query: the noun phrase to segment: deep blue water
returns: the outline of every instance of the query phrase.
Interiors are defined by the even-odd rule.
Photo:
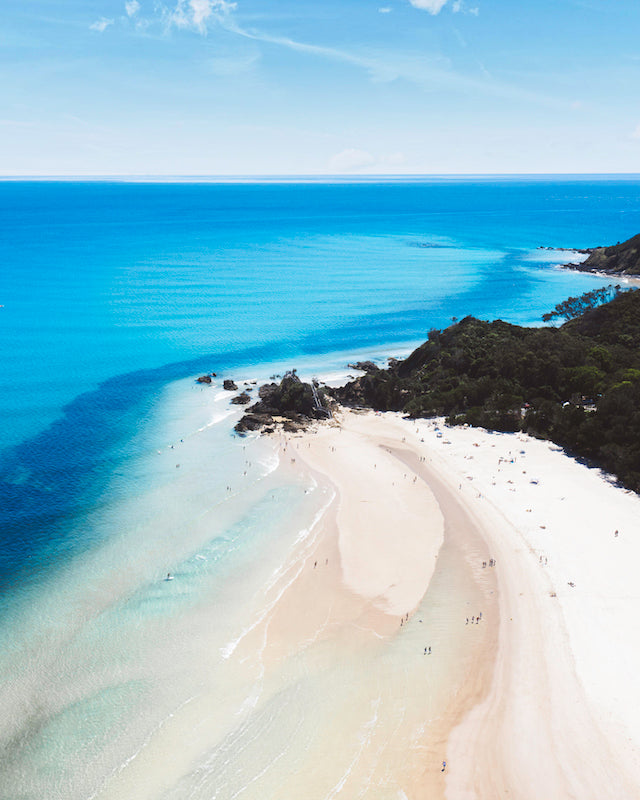
[[[565,297],[593,287],[598,280],[553,268],[564,257],[536,250],[537,246],[585,247],[622,241],[640,230],[640,179],[548,179],[471,179],[321,184],[156,184],[40,182],[0,182],[0,344],[0,411],[3,424],[0,495],[4,526],[0,543],[0,586],[9,587],[93,542],[90,525],[81,539],[65,532],[91,513],[111,474],[135,456],[132,435],[140,426],[154,397],[169,382],[208,370],[222,373],[315,355],[320,366],[330,353],[374,345],[394,345],[426,338],[428,330],[467,314],[528,324]]]

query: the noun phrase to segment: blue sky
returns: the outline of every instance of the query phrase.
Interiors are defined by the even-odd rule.
[[[2,0],[0,19],[0,175],[182,175],[446,173],[640,172],[640,0],[296,0]]]

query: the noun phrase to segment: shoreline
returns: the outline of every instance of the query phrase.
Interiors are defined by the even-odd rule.
[[[640,599],[629,564],[640,548],[629,535],[640,512],[640,498],[607,482],[601,474],[572,460],[553,445],[518,434],[494,434],[481,429],[445,428],[442,422],[402,420],[398,415],[342,411],[338,427],[319,426],[287,438],[301,460],[332,483],[337,492],[330,525],[329,553],[341,563],[331,582],[368,608],[366,630],[387,646],[419,627],[444,580],[451,595],[452,573],[461,570],[452,605],[479,591],[484,607],[479,639],[465,652],[465,621],[446,613],[441,617],[438,658],[448,662],[446,680],[440,676],[439,692],[449,700],[435,717],[424,718],[420,736],[406,732],[404,757],[385,762],[387,778],[377,787],[381,792],[396,786],[410,797],[569,797],[632,797],[640,788],[640,724],[632,710],[640,699],[633,677],[638,667],[639,637],[629,635]],[[411,488],[422,482],[437,504],[444,523],[433,570],[427,559],[425,595],[414,605],[410,576],[417,559],[412,538],[402,569],[408,570],[407,584],[391,603],[389,550],[383,558],[389,574],[384,578],[365,541],[344,530],[372,520],[348,514],[371,475],[370,457],[374,451],[393,462],[382,483],[377,477],[373,492],[406,472]],[[366,648],[368,634],[354,638],[350,619],[338,638]],[[311,603],[313,583],[300,583],[296,590]],[[285,614],[278,629],[285,640],[289,635]],[[412,656],[405,653],[402,670],[413,670]],[[356,768],[348,775],[352,788],[359,786]],[[403,622],[394,634],[390,620],[393,614]],[[382,550],[390,544],[382,538],[375,541]],[[385,719],[378,724],[378,735],[384,736]],[[597,575],[605,557],[613,561]],[[423,618],[416,625],[412,608]],[[361,440],[354,455],[354,438]],[[485,566],[494,558],[496,569]],[[406,518],[398,511],[398,525]]]
[[[582,269],[582,263],[568,263],[566,264],[558,265],[561,270],[565,271],[567,270],[584,275],[604,280],[608,280],[612,281],[612,285],[615,285],[615,281],[628,285],[629,287],[636,288],[640,287],[640,276],[630,275],[625,275],[617,273],[610,273],[599,270],[588,270]]]
[[[478,429],[446,429],[446,437],[435,446],[442,451],[437,463],[453,479],[464,476],[462,491],[499,555],[501,628],[497,665],[489,698],[471,712],[450,740],[450,757],[459,767],[451,770],[448,788],[451,796],[499,797],[609,797],[636,796],[640,782],[640,727],[633,711],[637,690],[633,676],[638,665],[639,641],[629,641],[639,597],[628,564],[630,553],[612,549],[621,544],[636,552],[638,546],[630,539],[620,540],[623,529],[629,536],[640,513],[640,498],[611,484],[600,472],[575,462],[553,445],[518,434],[497,434]],[[422,423],[425,440],[435,424]]]

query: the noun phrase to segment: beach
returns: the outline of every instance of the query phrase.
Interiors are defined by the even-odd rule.
[[[334,646],[360,649],[360,663],[350,662],[370,689],[380,651],[387,651],[385,681],[377,681],[370,701],[377,707],[364,738],[361,727],[335,725],[340,751],[354,754],[344,772],[329,750],[316,767],[309,796],[545,798],[634,797],[640,793],[640,738],[638,669],[640,644],[635,618],[640,599],[634,572],[640,544],[635,538],[640,500],[595,471],[572,460],[552,444],[521,435],[490,433],[480,429],[448,428],[440,421],[410,421],[395,415],[343,411],[335,424],[287,438],[282,455],[290,468],[301,462],[335,486],[338,495],[322,519],[324,528],[266,634],[274,659],[284,658],[285,642],[332,641]]]
[[[7,766],[5,784],[23,781],[25,797],[161,800],[304,798],[462,799],[479,798],[630,798],[640,796],[639,635],[635,619],[640,602],[635,570],[640,554],[636,536],[640,499],[597,471],[574,461],[550,442],[374,412],[343,410],[303,432],[232,437],[228,393],[175,387],[175,399],[155,422],[166,443],[140,462],[142,475],[152,469],[162,482],[118,513],[117,524],[133,532],[108,540],[47,589],[48,614],[31,619],[44,602],[26,604],[14,624],[31,632],[29,670],[10,665],[4,696]],[[62,764],[71,764],[78,741],[89,767],[55,777]],[[4,654],[18,664],[19,649]]]

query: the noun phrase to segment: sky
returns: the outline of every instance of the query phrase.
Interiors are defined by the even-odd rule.
[[[0,0],[0,176],[164,176],[577,173],[640,173],[640,0],[235,0]]]

